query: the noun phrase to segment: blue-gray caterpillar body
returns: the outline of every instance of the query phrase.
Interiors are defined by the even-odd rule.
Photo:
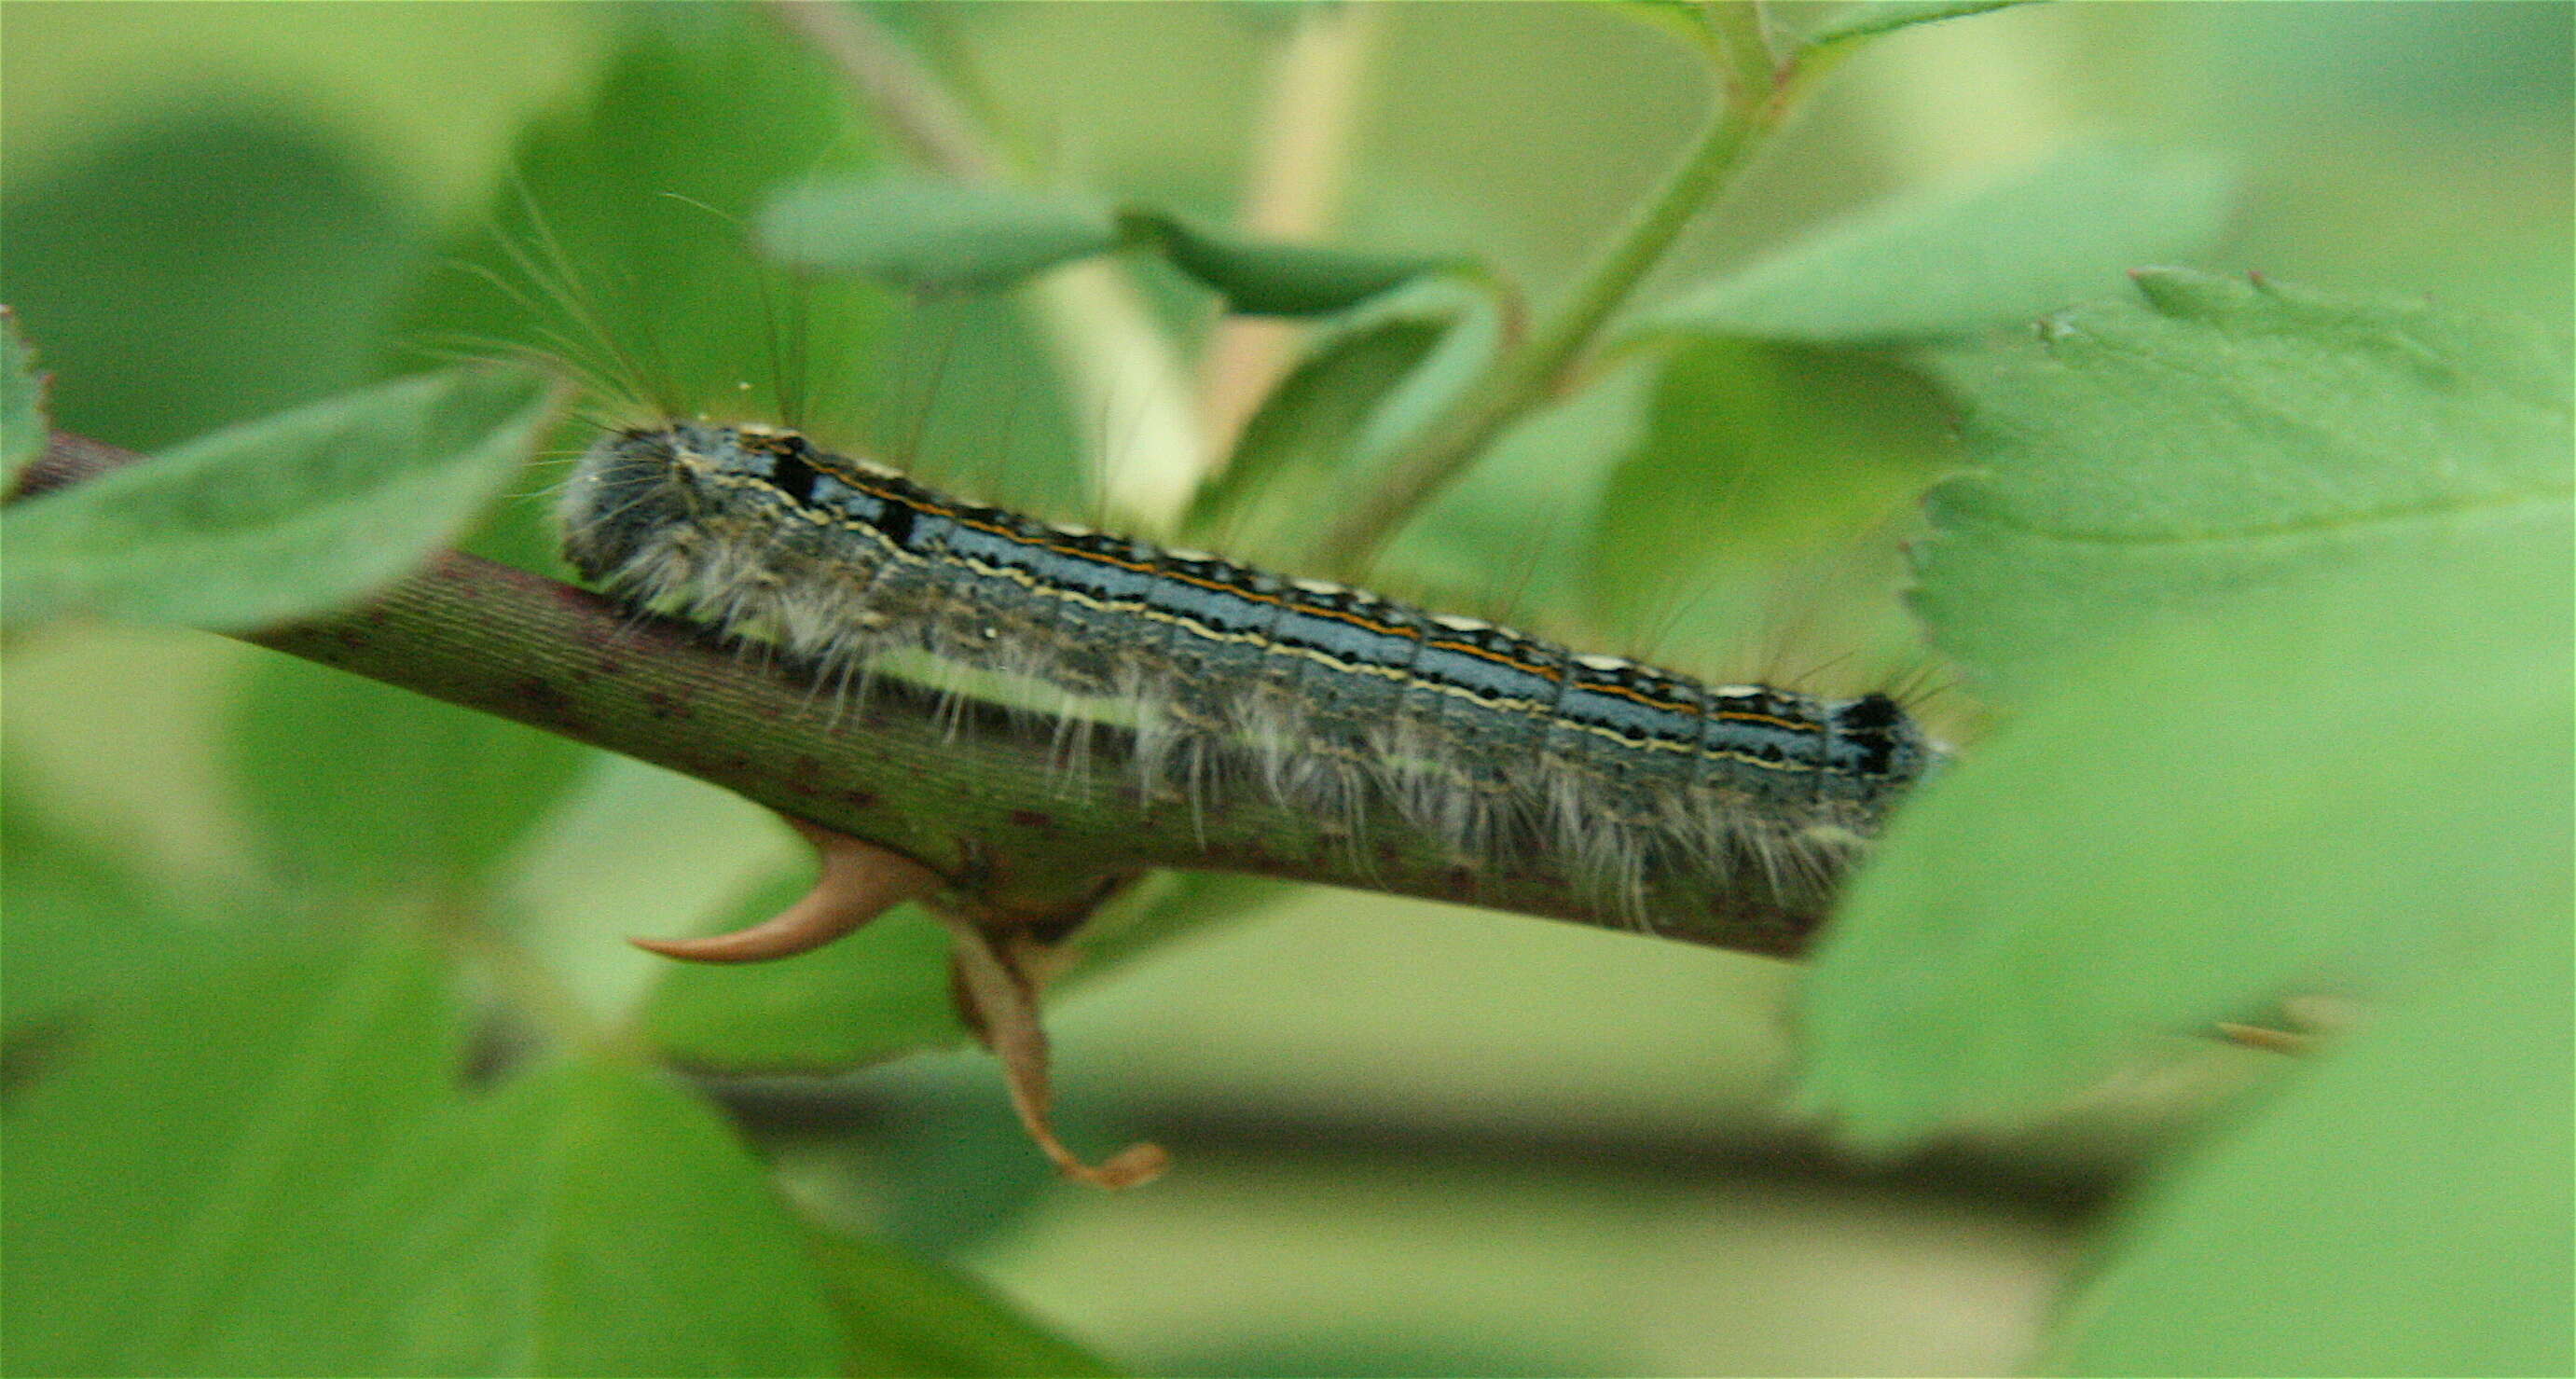
[[[1476,620],[1432,614],[1352,588],[1268,574],[1221,558],[1047,522],[947,497],[873,464],[830,453],[785,429],[686,423],[604,436],[580,461],[561,504],[567,556],[584,575],[633,605],[771,644],[830,683],[849,684],[899,652],[1051,686],[1065,698],[1058,739],[1080,754],[1108,704],[1146,801],[1204,806],[1258,788],[1356,839],[1375,810],[1395,810],[1446,840],[1461,866],[1486,868],[1534,847],[1560,850],[1586,878],[1626,903],[1675,880],[1760,895],[1760,909],[1815,914],[1891,806],[1939,754],[1900,706],[1882,693],[1832,700],[1756,685],[1711,685],[1618,658],[1587,655]]]

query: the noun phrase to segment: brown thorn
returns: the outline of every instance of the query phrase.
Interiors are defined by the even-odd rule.
[[[792,818],[780,816],[815,848],[821,869],[815,884],[801,899],[771,919],[742,930],[704,938],[672,940],[631,938],[635,946],[669,958],[705,963],[742,963],[781,959],[812,951],[852,932],[896,904],[929,896],[944,888],[943,878],[913,860],[877,845]]]
[[[1002,1062],[1013,1107],[1029,1136],[1066,1177],[1105,1189],[1136,1187],[1160,1175],[1169,1167],[1169,1154],[1150,1142],[1131,1145],[1097,1166],[1085,1163],[1056,1137],[1048,1117],[1051,1103],[1046,1036],[1038,1018],[1037,989],[1019,945],[999,941],[970,919],[941,913],[952,934],[953,978],[964,1018]]]

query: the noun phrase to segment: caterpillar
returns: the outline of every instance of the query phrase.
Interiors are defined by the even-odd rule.
[[[1905,789],[1944,755],[1888,694],[1829,699],[1756,684],[1710,684],[1620,658],[1581,653],[1480,620],[1436,614],[1344,585],[1274,575],[1230,560],[956,500],[882,465],[825,450],[789,428],[686,421],[606,432],[577,461],[558,505],[566,556],[583,576],[635,610],[681,618],[724,638],[765,644],[825,684],[849,687],[920,660],[1051,688],[1064,761],[1088,770],[1093,724],[1112,721],[1141,801],[1196,808],[1256,789],[1356,841],[1377,811],[1393,811],[1444,841],[1462,868],[1489,868],[1528,849],[1556,849],[1584,882],[1633,915],[1651,888],[1690,886],[1743,896],[1754,911],[1813,916]]]

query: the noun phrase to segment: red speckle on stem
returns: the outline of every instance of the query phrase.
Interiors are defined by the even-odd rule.
[[[541,722],[570,727],[577,725],[580,720],[576,707],[561,689],[548,680],[533,676],[520,678],[509,688],[512,696],[530,707],[533,717]]]

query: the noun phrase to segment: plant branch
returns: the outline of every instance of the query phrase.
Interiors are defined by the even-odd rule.
[[[1209,467],[1186,368],[1131,279],[1114,261],[1094,260],[1063,266],[1030,284],[1031,303],[1057,366],[1072,391],[1075,416],[1097,422],[1105,510],[1150,534],[1167,534],[1185,511]],[[964,181],[1023,182],[1025,174],[934,70],[880,22],[857,7],[820,0],[768,0],[767,10],[824,58],[859,106],[894,132],[916,163]]]
[[[332,616],[265,630],[246,640],[641,759],[716,784],[778,811],[903,853],[945,878],[959,907],[996,926],[1062,927],[1079,920],[1109,885],[1150,868],[1226,871],[1463,903],[1752,952],[1789,956],[1803,949],[1823,915],[1753,895],[1650,888],[1640,921],[1574,874],[1574,859],[1535,851],[1491,869],[1464,869],[1439,838],[1386,809],[1372,813],[1363,847],[1253,786],[1192,801],[1142,800],[1122,769],[1116,730],[1099,730],[1093,770],[1067,770],[1049,727],[974,701],[957,702],[884,680],[857,703],[675,623],[634,616],[596,594],[454,552],[357,607]],[[45,456],[23,475],[21,495],[62,487],[139,457],[58,432]]]
[[[1509,424],[1553,395],[1599,332],[1700,209],[1727,184],[1782,118],[1783,110],[1759,31],[1759,14],[1745,6],[1710,7],[1734,19],[1714,27],[1731,60],[1731,81],[1682,161],[1609,239],[1566,296],[1516,348],[1508,350],[1446,410],[1392,456],[1372,487],[1319,541],[1318,553],[1329,568],[1359,569],[1401,524],[1451,481]]]

